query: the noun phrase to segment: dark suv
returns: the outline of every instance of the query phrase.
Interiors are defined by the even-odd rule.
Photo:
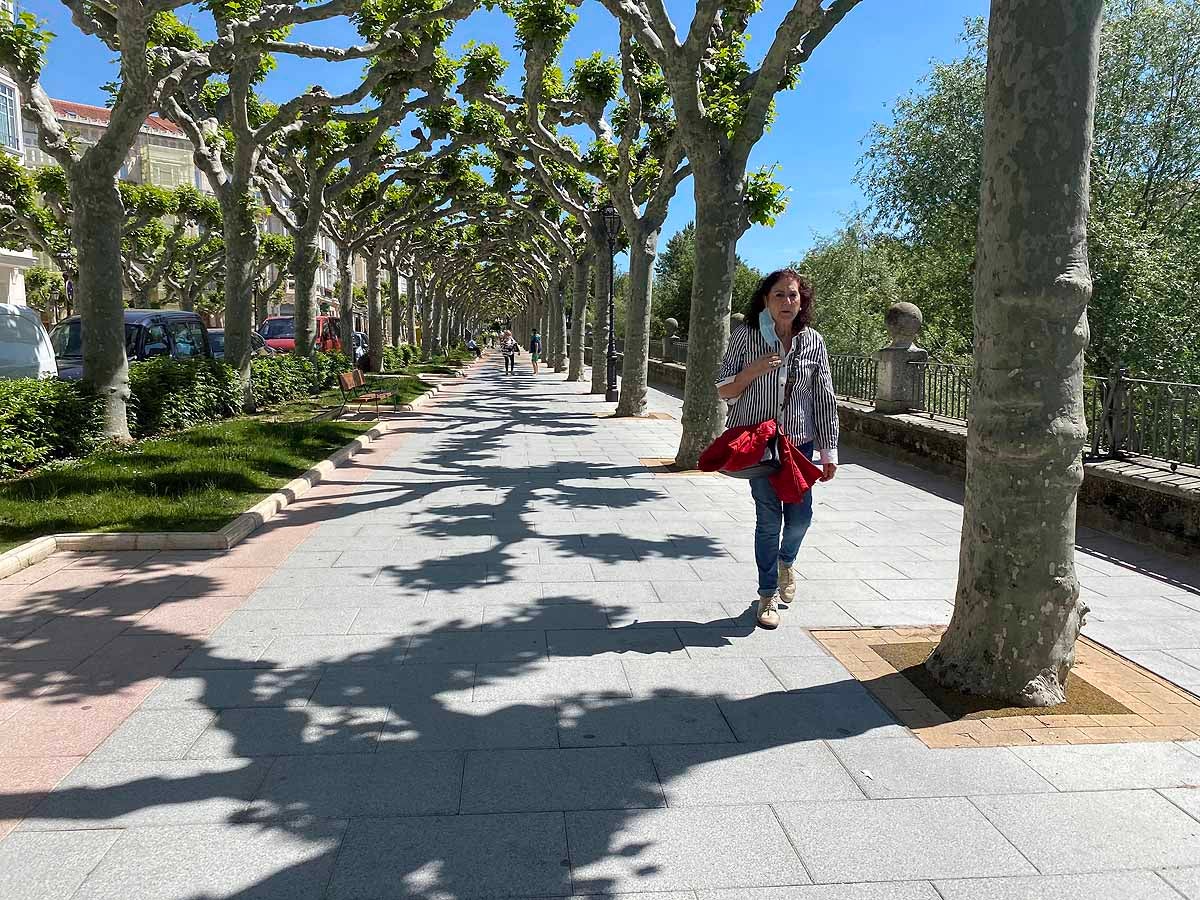
[[[197,313],[175,310],[146,310],[126,309],[124,313],[126,356],[131,361],[167,356],[182,360],[212,357],[206,326]],[[61,379],[76,380],[82,376],[82,346],[80,320],[78,316],[73,316],[56,325],[50,335]]]

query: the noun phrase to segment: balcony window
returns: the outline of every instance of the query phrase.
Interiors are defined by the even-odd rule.
[[[8,84],[0,83],[0,145],[10,150],[19,152],[21,150],[20,133],[18,123],[18,107],[16,90]]]

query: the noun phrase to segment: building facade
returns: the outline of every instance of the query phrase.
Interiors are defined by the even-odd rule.
[[[16,84],[5,71],[0,70],[0,150],[22,160],[23,132],[19,91]],[[0,302],[24,305],[26,300],[24,273],[38,262],[32,250],[11,250],[0,248]],[[0,14],[14,15],[11,3],[0,3]]]

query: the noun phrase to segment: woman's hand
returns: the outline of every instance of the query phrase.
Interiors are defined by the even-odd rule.
[[[823,473],[820,479],[823,482],[830,482],[835,476],[838,466],[833,463],[825,462],[822,467]]]
[[[776,369],[782,364],[782,359],[779,353],[771,353],[758,359],[748,367],[756,378]]]

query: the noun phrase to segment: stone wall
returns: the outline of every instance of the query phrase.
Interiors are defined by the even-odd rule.
[[[1122,462],[1106,461],[1087,464],[1079,498],[1079,524],[1118,534],[1173,552],[1189,555],[1200,551],[1200,493],[1173,485],[1169,466],[1147,460]],[[966,426],[909,414],[891,415],[877,413],[868,405],[839,400],[843,445],[865,449],[883,456],[959,478],[966,477]]]
[[[683,364],[666,362],[660,360],[650,359],[648,367],[648,377],[650,382],[670,386],[679,390],[683,391],[686,374],[686,368]],[[585,361],[588,365],[592,365],[592,347],[585,347]],[[622,361],[622,354],[617,354],[618,373],[620,373]]]

